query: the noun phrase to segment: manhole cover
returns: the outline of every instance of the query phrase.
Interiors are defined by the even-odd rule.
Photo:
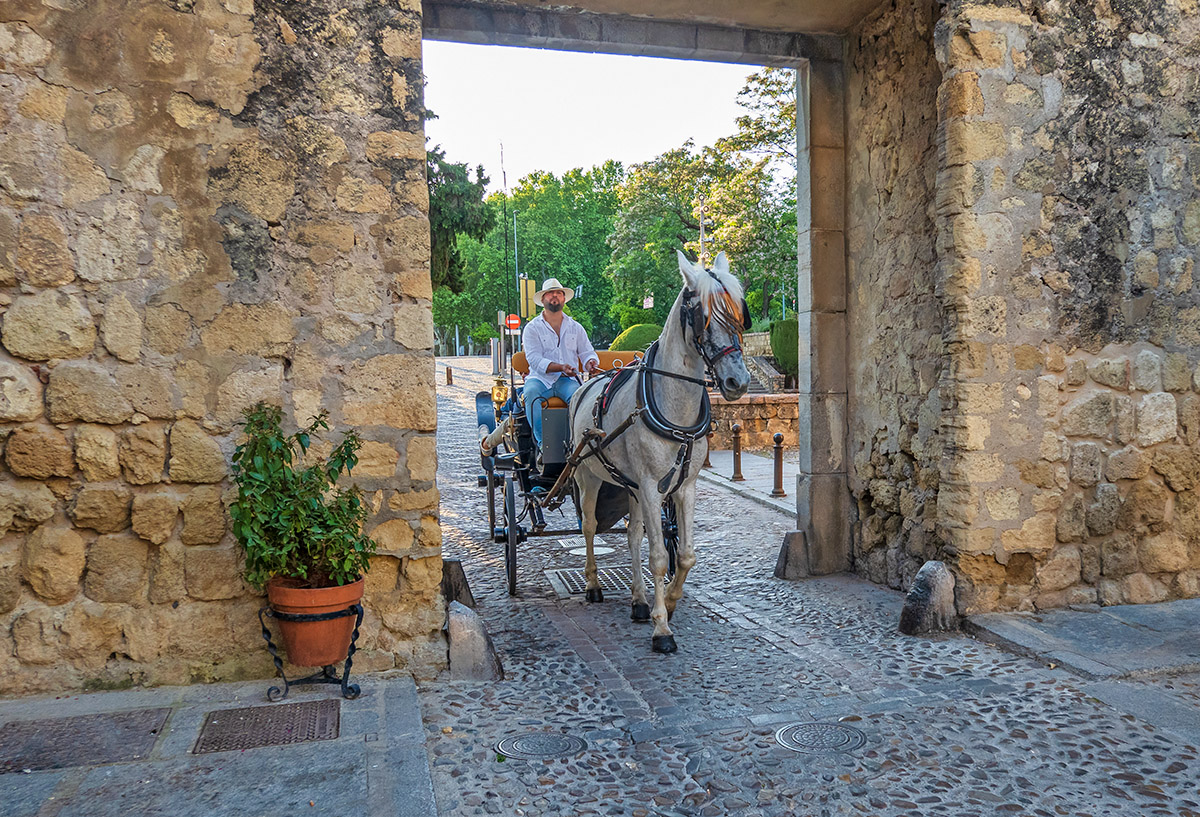
[[[594,545],[593,550],[594,556],[608,555],[616,552],[614,548],[606,546]],[[586,557],[586,546],[574,548],[568,552],[572,555]]]
[[[337,698],[306,702],[223,710],[208,713],[199,738],[193,750],[194,754],[248,749],[338,738],[340,722],[340,702]]]
[[[585,570],[581,568],[564,568],[566,569],[546,570],[545,574],[558,595],[563,597],[585,593],[587,588]],[[632,575],[632,568],[628,566],[612,566],[610,567],[598,567],[598,578],[601,589],[607,591],[631,591]],[[648,589],[653,589],[653,577],[649,570],[643,566],[642,571],[644,581]]]
[[[9,722],[0,728],[0,774],[25,770],[45,770],[139,760],[149,755],[170,712],[170,708],[157,708],[98,715],[89,715],[46,720]]]
[[[506,758],[537,760],[561,757],[577,754],[587,747],[586,742],[578,737],[554,733],[535,732],[509,737],[502,740],[495,747],[496,753]]]
[[[837,723],[825,723],[816,722],[789,724],[779,729],[776,734],[776,740],[782,746],[791,750],[804,753],[851,752],[863,746],[867,740],[865,734],[858,729]]]

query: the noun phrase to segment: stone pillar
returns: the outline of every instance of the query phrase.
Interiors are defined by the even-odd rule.
[[[840,62],[810,61],[797,70],[797,135],[798,283],[800,438],[800,471],[796,484],[798,527],[807,533],[810,569],[815,575],[839,572],[850,568],[850,503],[845,452],[847,399],[846,356],[846,289],[844,227],[845,179],[843,95],[843,67]]]

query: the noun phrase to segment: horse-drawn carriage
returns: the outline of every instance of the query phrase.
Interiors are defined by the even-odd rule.
[[[549,525],[543,502],[562,476],[571,450],[568,406],[559,397],[546,398],[543,410],[543,444],[538,452],[530,425],[521,385],[511,386],[516,377],[497,375],[492,390],[476,393],[476,404],[483,473],[479,477],[479,485],[487,490],[488,523],[494,542],[505,544],[505,564],[509,595],[517,593],[517,547],[531,537],[550,537],[582,534],[582,514],[574,484],[567,487],[573,517],[566,516],[566,504],[559,509],[564,524]],[[597,505],[598,532],[610,531],[628,514],[629,498],[625,488],[606,483]],[[644,356],[641,351],[597,351],[602,378],[612,377]],[[671,564],[668,572],[673,573],[677,534],[674,507],[664,502],[662,514],[663,533]],[[523,352],[515,353],[511,361],[512,374],[528,375],[529,368]]]
[[[741,356],[741,336],[750,321],[741,286],[730,273],[723,253],[709,270],[678,254],[683,287],[667,318],[663,332],[644,354],[600,352],[602,373],[577,389],[569,406],[551,397],[543,407],[543,450],[537,451],[521,390],[515,389],[515,376],[498,377],[491,391],[477,394],[477,411],[483,472],[479,484],[487,489],[488,525],[494,540],[503,543],[509,594],[516,594],[517,546],[531,536],[558,536],[582,533],[586,548],[586,601],[603,602],[593,540],[625,517],[632,568],[631,619],[641,622],[653,621],[652,649],[667,654],[677,649],[669,623],[696,560],[692,533],[695,505],[695,479],[707,453],[707,434],[712,419],[707,388],[715,386],[727,400],[735,400],[747,391],[749,376]],[[575,518],[565,527],[551,529],[544,513],[564,506],[569,497]],[[647,540],[654,595],[651,606],[641,568],[642,537]],[[515,372],[529,373],[522,354],[516,354],[511,362]]]

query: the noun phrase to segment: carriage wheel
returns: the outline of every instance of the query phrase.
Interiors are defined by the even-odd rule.
[[[672,498],[667,498],[662,505],[661,517],[664,543],[668,558],[667,580],[671,579],[674,575],[676,568],[676,560],[678,544],[678,527],[674,502]]]
[[[517,546],[519,539],[519,532],[517,521],[515,484],[512,476],[506,476],[505,481],[505,490],[504,503],[506,532],[505,553],[505,563],[509,596],[516,596],[517,562]]]
[[[495,537],[496,523],[496,502],[495,491],[497,487],[497,481],[493,471],[488,471],[486,476],[487,502],[487,511],[489,539],[494,541]]]

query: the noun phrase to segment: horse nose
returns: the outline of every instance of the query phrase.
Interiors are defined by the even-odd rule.
[[[736,377],[730,376],[725,378],[724,385],[725,383],[725,390],[729,393],[737,393],[742,390],[744,384],[739,381]]]

